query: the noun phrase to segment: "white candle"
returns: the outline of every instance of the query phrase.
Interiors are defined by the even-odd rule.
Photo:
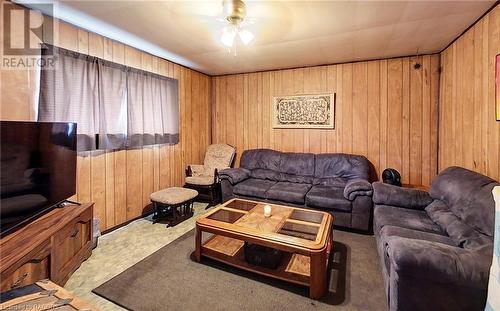
[[[269,217],[271,216],[272,208],[270,205],[265,205],[264,208],[264,215],[265,217]]]

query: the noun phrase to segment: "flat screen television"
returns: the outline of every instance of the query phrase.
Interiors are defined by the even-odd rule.
[[[1,166],[0,177],[1,181],[0,188],[0,236],[4,236],[40,216],[76,193],[76,123],[0,121],[0,134],[1,138],[0,153]]]

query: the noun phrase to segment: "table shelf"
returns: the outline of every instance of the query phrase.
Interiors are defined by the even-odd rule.
[[[310,286],[310,258],[306,256],[298,254],[285,253],[281,263],[276,269],[271,269],[264,267],[251,264],[246,262],[243,249],[244,241],[218,235],[214,235],[204,243],[201,249],[201,255],[244,270],[279,279],[301,285],[306,286]]]

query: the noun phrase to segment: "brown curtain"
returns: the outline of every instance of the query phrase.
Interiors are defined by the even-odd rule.
[[[43,121],[77,122],[78,150],[135,148],[147,145],[160,144],[176,144],[179,140],[179,113],[178,84],[177,80],[78,53],[52,46],[56,61],[55,68],[42,68],[38,120]]]

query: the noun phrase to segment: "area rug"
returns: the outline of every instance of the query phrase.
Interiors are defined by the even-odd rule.
[[[332,268],[328,293],[320,300],[309,299],[307,288],[247,272],[204,258],[200,264],[193,261],[194,239],[194,229],[187,233],[108,281],[93,290],[95,294],[99,295],[126,309],[139,311],[148,310],[282,310],[288,311],[312,309],[317,310],[387,310],[384,293],[383,282],[376,250],[374,237],[342,231],[334,231],[334,253],[332,257]]]

